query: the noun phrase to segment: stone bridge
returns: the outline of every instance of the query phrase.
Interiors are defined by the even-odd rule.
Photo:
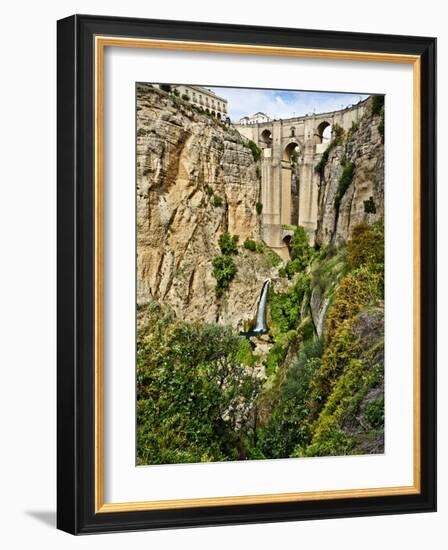
[[[347,130],[362,117],[366,108],[366,99],[356,105],[339,111],[245,125],[235,124],[234,127],[245,137],[253,141],[263,150],[261,175],[262,233],[263,240],[284,259],[289,259],[288,244],[293,231],[287,225],[300,225],[304,227],[313,244],[318,215],[318,194],[320,178],[315,169],[331,139],[332,129],[337,125]]]

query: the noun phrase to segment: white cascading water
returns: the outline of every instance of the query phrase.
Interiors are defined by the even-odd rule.
[[[254,333],[262,333],[267,332],[267,328],[265,319],[266,317],[266,306],[269,287],[270,281],[268,278],[264,283],[261,294],[258,306],[256,322],[256,325],[253,330]]]

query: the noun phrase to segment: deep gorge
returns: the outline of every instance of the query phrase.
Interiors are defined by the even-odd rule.
[[[322,163],[315,169],[319,176],[318,221],[313,244],[304,228],[289,224],[289,259],[283,259],[263,241],[263,206],[261,200],[261,161],[256,151],[237,130],[193,109],[187,102],[145,85],[138,86],[137,172],[137,281],[138,295],[137,414],[138,418],[137,445],[139,464],[237,460],[378,453],[384,450],[384,286],[383,175],[384,152],[381,130],[381,113],[372,98],[360,122],[349,130],[335,134]],[[256,322],[262,296],[266,300],[265,327]]]

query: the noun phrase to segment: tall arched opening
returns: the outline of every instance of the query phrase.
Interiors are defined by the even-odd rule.
[[[295,142],[290,142],[285,148],[283,152],[283,159],[284,161],[293,163],[298,161],[298,157],[300,152],[300,147],[298,143],[294,141]]]
[[[285,146],[283,151],[282,164],[282,223],[287,225],[292,224],[296,225],[298,221],[299,191],[299,173],[300,151],[300,144],[296,141],[292,141]]]
[[[318,143],[328,143],[331,141],[332,133],[332,127],[330,123],[326,121],[322,121],[319,125],[317,129],[317,137]]]

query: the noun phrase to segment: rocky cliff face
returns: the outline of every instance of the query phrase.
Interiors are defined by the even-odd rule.
[[[219,236],[225,231],[238,235],[240,244],[247,238],[260,240],[260,221],[256,211],[260,185],[257,167],[250,149],[244,145],[239,133],[206,116],[195,112],[188,103],[142,83],[137,90],[137,300],[140,305],[153,298],[173,308],[179,318],[186,320],[216,321],[238,326],[255,315],[258,297],[264,280],[271,274],[272,267],[265,255],[242,250],[235,258],[238,272],[225,296],[218,300],[215,295],[215,280],[212,275],[212,259],[220,253],[218,242]]]
[[[380,113],[372,117],[372,98],[368,100],[369,106],[357,125],[352,127],[341,140],[339,144],[330,148],[328,159],[320,181],[318,223],[316,233],[316,242],[320,244],[340,244],[349,240],[354,227],[363,222],[370,224],[378,220],[384,216],[384,145],[380,130],[381,118]],[[353,176],[350,184],[343,194],[340,200],[339,208],[335,208],[336,197],[341,191],[341,179],[345,168],[350,162],[353,167]]]

